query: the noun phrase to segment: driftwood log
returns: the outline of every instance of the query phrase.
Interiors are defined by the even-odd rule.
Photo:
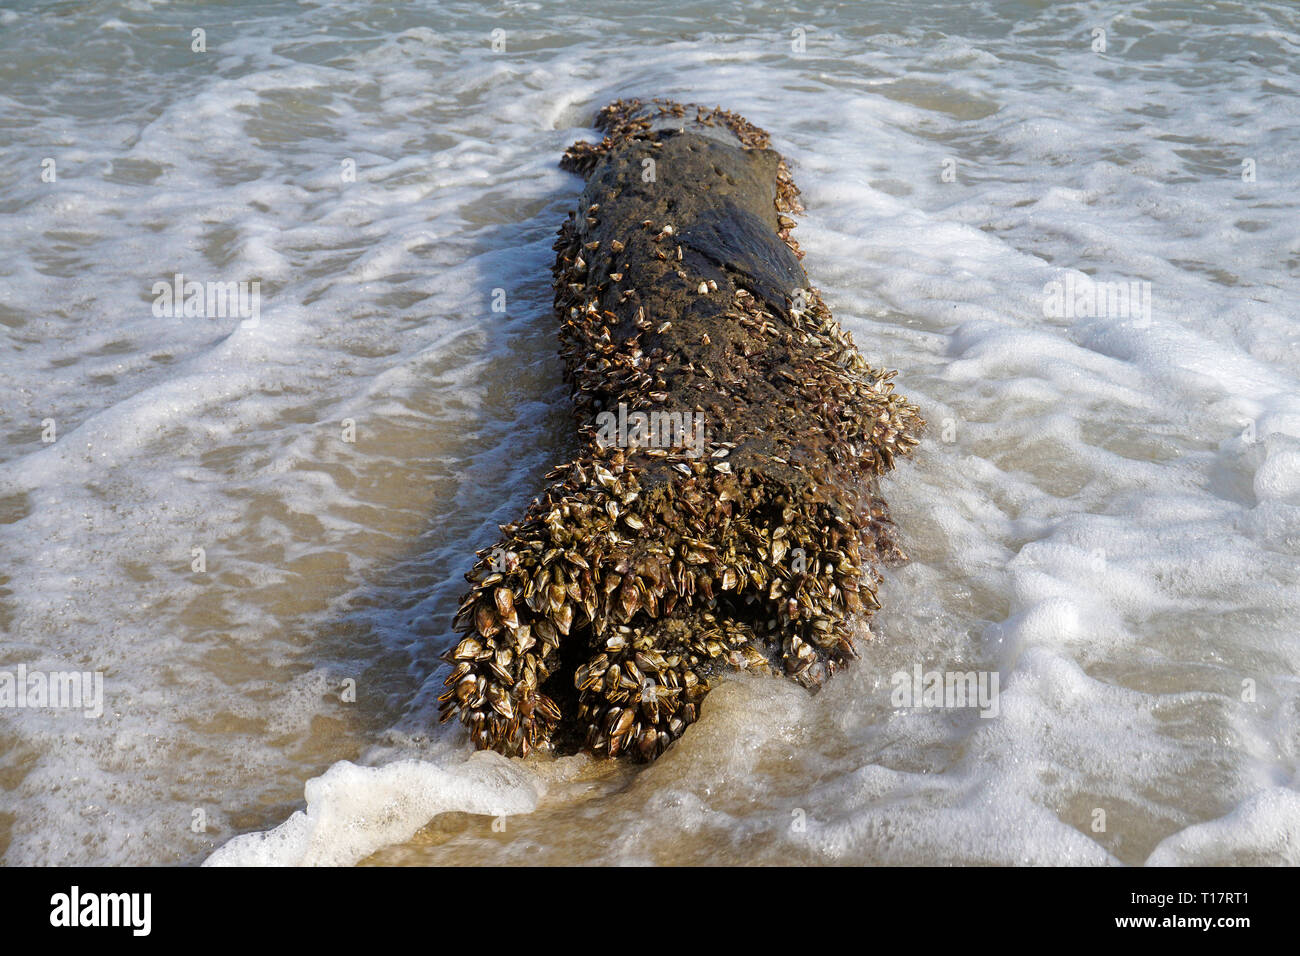
[[[806,278],[789,216],[803,210],[784,160],[768,147],[768,134],[734,114],[664,101],[619,101],[601,111],[596,122],[604,141],[571,146],[561,165],[587,177],[585,192],[556,240],[555,306],[583,447],[580,457],[553,470],[546,489],[466,575],[472,586],[454,621],[461,640],[443,657],[452,667],[441,702],[442,719],[459,716],[475,745],[513,755],[539,748],[653,760],[698,717],[707,691],[727,669],[769,669],[814,688],[856,655],[852,623],[876,610],[877,564],[902,558],[876,481],[916,444],[923,424],[914,406],[892,391],[892,373],[871,369]]]

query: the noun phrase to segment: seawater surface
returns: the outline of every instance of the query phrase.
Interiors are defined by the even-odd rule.
[[[35,707],[0,709],[0,849],[5,863],[1291,863],[1300,863],[1300,232],[1300,11],[1285,2],[834,2],[766,9],[743,3],[91,2],[0,3],[0,377],[0,670],[101,672],[105,714]],[[434,722],[451,619],[470,563],[574,449],[550,305],[551,239],[581,188],[555,161],[611,98],[660,95],[735,109],[771,131],[805,195],[798,235],[812,279],[873,364],[891,367],[932,424],[927,441],[886,487],[912,562],[887,574],[863,660],[814,697],[784,680],[743,677],[716,690],[688,735],[649,768],[470,753],[463,731]],[[260,282],[260,317],[155,315],[153,286],[179,274],[198,282]],[[897,706],[895,673],[996,673],[997,711]],[[1149,311],[1046,310],[1052,284],[1093,280],[1149,289]]]

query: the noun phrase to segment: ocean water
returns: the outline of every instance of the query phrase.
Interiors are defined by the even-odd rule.
[[[103,715],[50,706],[0,707],[0,846],[5,864],[925,863],[1142,864],[1300,863],[1300,99],[1300,9],[1286,2],[828,2],[761,10],[744,3],[361,2],[0,2],[0,671],[100,673]],[[462,574],[574,449],[550,306],[551,238],[581,189],[555,162],[603,103],[620,96],[667,96],[735,109],[771,131],[805,195],[798,237],[811,278],[872,363],[889,367],[932,424],[926,442],[886,485],[911,563],[887,573],[863,659],[814,697],[785,680],[746,676],[710,694],[698,725],[651,767],[470,753],[463,730],[433,720]],[[193,282],[259,282],[257,315],[183,315],[154,307],[177,272]],[[992,708],[908,706],[897,673],[996,677]],[[1100,282],[1106,309],[1075,294]]]

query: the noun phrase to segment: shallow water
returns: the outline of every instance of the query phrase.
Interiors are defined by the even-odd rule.
[[[1064,3],[825,3],[778,14],[739,4],[566,4],[8,3],[0,13],[1,264],[0,669],[101,671],[104,716],[46,708],[0,709],[0,843],[6,863],[265,862],[424,864],[485,862],[1300,863],[1300,370],[1297,87],[1300,13],[1285,3]],[[810,275],[872,363],[900,369],[898,384],[932,422],[928,439],[886,490],[913,562],[887,575],[862,662],[814,697],[783,680],[739,679],[709,696],[701,722],[650,768],[467,753],[463,732],[431,721],[462,574],[573,448],[550,307],[550,241],[581,186],[554,163],[607,100],[664,94],[733,108],[771,131],[805,195],[798,237]],[[179,273],[202,282],[260,281],[260,319],[155,316],[153,286]],[[892,674],[927,671],[997,674],[997,711],[896,706]],[[1150,282],[1150,314],[1044,315],[1048,282]]]

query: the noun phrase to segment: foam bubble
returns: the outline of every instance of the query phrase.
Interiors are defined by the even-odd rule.
[[[1300,794],[1291,788],[1273,787],[1250,795],[1223,817],[1191,826],[1167,838],[1156,847],[1146,862],[1151,866],[1226,866],[1297,865],[1300,861]]]
[[[545,790],[539,780],[518,764],[493,753],[478,753],[465,758],[450,758],[443,764],[410,759],[393,761],[381,767],[359,766],[343,760],[323,775],[307,782],[304,795],[308,806],[270,831],[242,835],[227,842],[204,862],[209,866],[353,865],[380,848],[407,840],[437,814],[452,811],[490,815],[496,817],[533,811]]]

